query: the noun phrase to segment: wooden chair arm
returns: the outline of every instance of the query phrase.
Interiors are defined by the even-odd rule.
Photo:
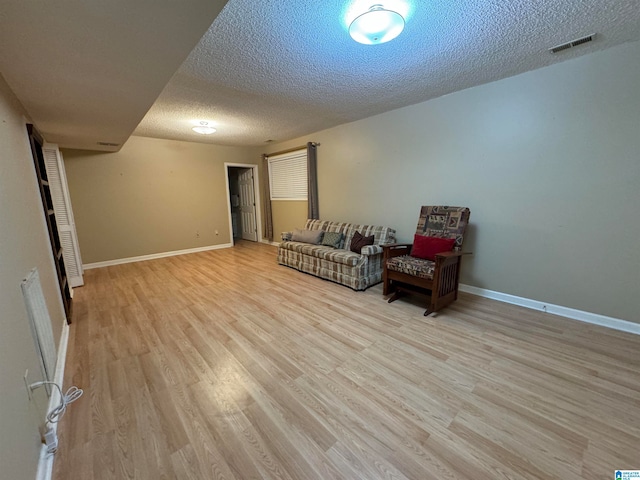
[[[449,252],[444,252],[438,253],[434,256],[439,257],[437,256],[446,257],[455,257],[472,254],[472,252],[465,252],[451,251],[447,251]]]
[[[408,254],[411,250],[412,244],[408,243],[404,244],[396,243],[394,244],[389,244],[381,245],[383,249],[383,256],[384,260],[398,256],[404,255]]]
[[[448,251],[450,252],[442,252],[435,255],[436,264],[454,263],[456,258],[461,257],[465,255],[469,255],[473,252],[471,252]]]
[[[382,249],[392,248],[411,247],[412,245],[412,243],[395,243],[393,244],[388,244],[380,245],[384,248]]]

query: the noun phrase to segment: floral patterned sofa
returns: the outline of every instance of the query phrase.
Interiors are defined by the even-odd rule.
[[[278,263],[349,287],[355,290],[363,290],[382,281],[382,270],[383,252],[382,245],[390,244],[396,242],[396,230],[386,227],[365,225],[308,219],[304,230],[321,230],[325,232],[333,232],[342,233],[344,237],[338,248],[328,246],[292,241],[292,232],[282,232],[282,242],[279,246],[277,257]],[[373,245],[363,246],[360,254],[352,252],[349,248],[352,238],[357,231],[366,237],[373,235],[374,239]]]

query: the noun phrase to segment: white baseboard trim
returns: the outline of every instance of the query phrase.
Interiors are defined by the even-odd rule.
[[[464,284],[460,284],[459,289],[463,292],[512,304],[581,321],[587,323],[593,324],[610,328],[617,330],[640,335],[640,324],[624,320],[562,306],[542,302],[535,300],[494,291]]]
[[[233,243],[227,243],[225,244],[221,244],[182,250],[166,252],[126,258],[111,260],[107,261],[84,264],[82,268],[86,270],[88,269],[99,268],[116,265],[150,260],[186,254],[233,247]]]
[[[58,347],[58,352],[56,364],[56,368],[53,381],[59,385],[63,390],[64,373],[68,343],[69,333],[69,327],[65,321],[63,325],[60,341]],[[54,460],[54,455],[47,453],[47,447],[42,444],[38,465],[36,480],[51,480]],[[60,394],[56,388],[52,388],[52,393],[49,399],[48,408],[48,412],[60,404]],[[52,423],[53,430],[57,432],[58,423]]]
[[[281,242],[270,241],[266,239],[263,239],[261,243],[263,243],[274,246],[278,247],[279,246]]]

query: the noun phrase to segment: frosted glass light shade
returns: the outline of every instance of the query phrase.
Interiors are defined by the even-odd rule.
[[[216,129],[212,127],[208,126],[208,122],[205,122],[201,121],[199,126],[193,127],[192,130],[200,134],[211,134],[216,132]]]
[[[352,38],[356,41],[363,44],[378,44],[387,42],[394,39],[403,31],[405,23],[404,18],[397,12],[383,8],[381,5],[373,5],[368,11],[355,18],[349,27],[349,32]]]

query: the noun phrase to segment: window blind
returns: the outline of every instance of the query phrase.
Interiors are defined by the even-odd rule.
[[[268,158],[270,185],[270,196],[271,200],[307,200],[308,196],[307,163],[307,153],[305,149],[271,157]]]

